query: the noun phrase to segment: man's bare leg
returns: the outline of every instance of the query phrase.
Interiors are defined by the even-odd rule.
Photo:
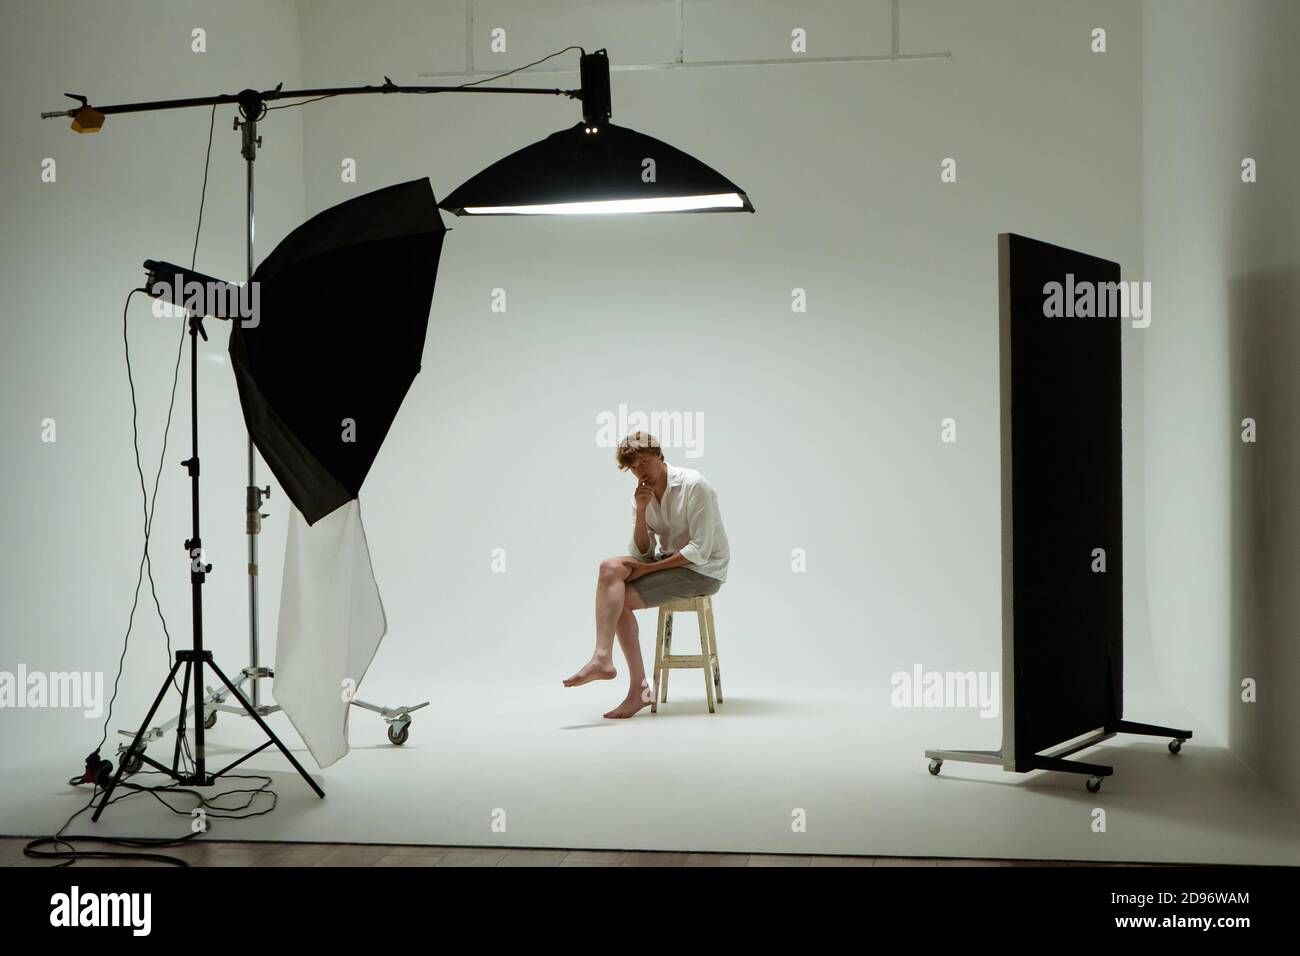
[[[620,705],[603,715],[607,718],[618,719],[630,717],[652,702],[653,694],[645,678],[644,666],[639,642],[638,627],[633,611],[644,608],[644,604],[634,587],[626,587],[627,598],[622,615],[619,619],[617,633],[622,651],[629,668],[629,688],[627,696]]]
[[[594,680],[613,679],[618,675],[612,659],[612,647],[618,621],[622,615],[627,594],[636,592],[626,587],[626,579],[629,572],[629,563],[635,558],[611,558],[602,562],[598,574],[595,602],[596,646],[591,660],[572,676],[562,681],[566,687],[578,686]]]

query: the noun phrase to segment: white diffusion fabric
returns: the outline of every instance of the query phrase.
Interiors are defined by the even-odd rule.
[[[348,753],[349,690],[358,687],[386,631],[386,620],[365,537],[358,500],[351,500],[310,526],[296,509],[291,507],[284,566],[273,687],[273,695],[322,769]]]

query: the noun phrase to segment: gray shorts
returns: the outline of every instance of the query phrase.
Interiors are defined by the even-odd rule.
[[[722,582],[715,578],[704,575],[687,567],[676,567],[649,573],[630,582],[628,586],[636,590],[647,608],[652,608],[674,600],[715,594],[721,587]],[[642,558],[643,563],[650,563],[651,559]]]

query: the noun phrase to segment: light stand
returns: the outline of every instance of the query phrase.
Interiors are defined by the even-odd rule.
[[[202,588],[212,565],[203,563],[200,530],[200,461],[198,447],[197,339],[200,335],[207,340],[200,316],[187,314],[190,343],[191,457],[181,462],[189,474],[191,490],[192,535],[183,543],[190,560],[193,648],[175,652],[175,661],[156,698],[127,751],[130,760],[121,760],[91,819],[97,821],[107,807],[128,766],[146,763],[171,777],[182,786],[211,786],[219,778],[273,743],[317,795],[323,798],[324,792],[265,722],[262,717],[213,660],[212,652],[203,648]],[[208,774],[206,768],[203,685],[204,666],[211,669],[269,739],[214,774]],[[140,745],[152,720],[183,664],[184,668],[181,704],[171,768],[147,756]],[[185,730],[185,692],[192,689],[195,739],[194,773],[181,773],[180,759]]]
[[[261,519],[266,516],[260,510],[263,500],[270,496],[270,485],[262,488],[257,485],[256,470],[256,450],[250,433],[247,446],[246,531],[248,542],[249,648],[249,666],[242,670],[242,676],[251,682],[251,702],[254,710],[266,714],[277,708],[261,708],[259,679],[273,677],[273,670],[259,666],[259,591],[258,536],[261,531]],[[236,116],[233,129],[242,130],[241,152],[246,164],[246,221],[247,279],[251,283],[254,269],[254,162],[261,139],[257,132],[259,106],[250,103],[250,108],[255,110],[251,116],[245,113],[243,124]],[[241,114],[245,106],[241,103]]]

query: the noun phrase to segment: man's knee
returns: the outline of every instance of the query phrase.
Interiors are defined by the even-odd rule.
[[[626,578],[627,574],[627,570],[624,559],[615,557],[607,559],[601,562],[599,569],[599,575],[602,579],[611,580],[621,580]]]

